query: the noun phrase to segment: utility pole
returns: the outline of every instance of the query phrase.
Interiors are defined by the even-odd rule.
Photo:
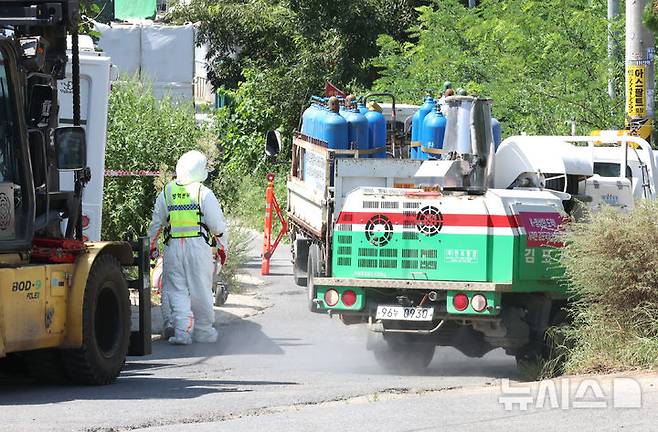
[[[613,32],[613,22],[619,17],[619,0],[608,0],[608,10],[607,14],[608,24],[608,46],[607,50],[608,54],[608,59],[610,64],[608,84],[608,94],[611,99],[615,99],[616,95],[615,88],[615,71],[612,65],[617,57],[618,52]]]
[[[642,15],[647,0],[626,0],[625,70],[626,84],[626,127],[632,135],[639,136],[650,142],[653,128],[654,102],[654,60],[655,48],[654,35],[642,24]]]

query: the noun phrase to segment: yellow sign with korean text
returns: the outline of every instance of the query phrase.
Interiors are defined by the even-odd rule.
[[[627,71],[627,115],[632,118],[637,117],[644,117],[646,113],[646,66],[628,66]]]

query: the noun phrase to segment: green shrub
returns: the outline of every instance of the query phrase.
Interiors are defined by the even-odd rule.
[[[199,149],[207,154],[211,163],[216,158],[217,150],[216,142],[207,130],[197,125],[192,107],[178,106],[168,99],[160,101],[156,100],[150,88],[133,79],[122,82],[114,83],[109,100],[108,125],[105,163],[106,169],[121,170],[160,170],[166,173],[172,172],[179,156],[190,149]],[[102,239],[121,239],[127,236],[145,235],[151,216],[154,202],[159,189],[168,178],[165,174],[161,178],[147,177],[110,177],[105,179],[104,191],[102,235]]]
[[[233,205],[227,208],[227,212],[231,217],[239,220],[245,226],[261,232],[263,232],[265,208],[265,193],[267,182],[264,176],[251,175],[244,177],[238,188],[236,198]],[[282,175],[277,175],[275,179],[275,195],[284,215],[286,212],[286,176]],[[276,233],[280,230],[280,224],[275,214],[273,212],[273,232]]]
[[[567,344],[570,348],[566,365],[566,372],[604,372],[634,369],[646,369],[658,366],[658,202],[644,201],[631,214],[622,214],[610,208],[591,216],[591,221],[572,224],[566,236],[567,243],[562,256],[562,262],[566,270],[566,279],[573,297],[572,310],[573,324],[566,330]]]

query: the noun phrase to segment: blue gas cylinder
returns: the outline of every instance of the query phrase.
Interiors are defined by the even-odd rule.
[[[322,119],[322,140],[327,143],[327,147],[330,149],[343,150],[348,149],[348,122],[339,114],[325,109]]]
[[[422,146],[423,148],[439,150],[443,148],[443,144],[446,128],[447,121],[441,112],[439,108],[426,115],[423,124],[421,140]],[[431,152],[427,152],[423,151],[423,159],[436,159],[440,158],[440,154],[436,154]]]
[[[312,118],[314,114],[315,108],[314,104],[312,104],[302,113],[302,118],[301,133],[307,136],[311,136],[310,134],[310,130],[312,126]]]
[[[348,148],[362,150],[366,150],[369,148],[368,133],[368,121],[364,115],[360,113],[357,109],[351,110],[346,110],[340,111],[340,115],[348,122],[348,140],[349,144]],[[369,156],[359,156],[364,158]]]
[[[430,95],[425,98],[423,105],[414,114],[412,118],[412,129],[411,140],[412,144],[421,144],[423,123],[426,116],[428,114],[435,108],[435,101]],[[411,159],[426,159],[426,155],[422,152],[418,146],[412,147],[411,154]]]
[[[502,128],[500,122],[496,119],[492,117],[491,119],[494,147],[496,151],[498,147],[502,141]]]
[[[383,114],[377,111],[369,111],[365,115],[368,122],[369,147],[370,149],[379,148],[386,148],[386,120]],[[384,150],[370,156],[372,158],[386,158],[386,151]]]
[[[319,118],[323,113],[324,108],[320,104],[314,103],[303,113],[302,132],[303,134],[309,137],[317,139],[319,122]]]
[[[360,113],[364,115],[366,115],[369,111],[365,104],[363,102],[359,102],[357,105],[357,108]]]
[[[317,112],[314,117],[314,123],[313,138],[321,141],[326,142],[326,131],[325,120],[328,114],[329,114],[329,110],[324,106],[319,106]]]

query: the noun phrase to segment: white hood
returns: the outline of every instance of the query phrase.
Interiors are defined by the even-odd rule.
[[[208,176],[207,165],[207,158],[203,153],[193,150],[182,155],[179,159],[176,166],[176,182],[181,185],[187,185],[192,183],[205,181]]]

